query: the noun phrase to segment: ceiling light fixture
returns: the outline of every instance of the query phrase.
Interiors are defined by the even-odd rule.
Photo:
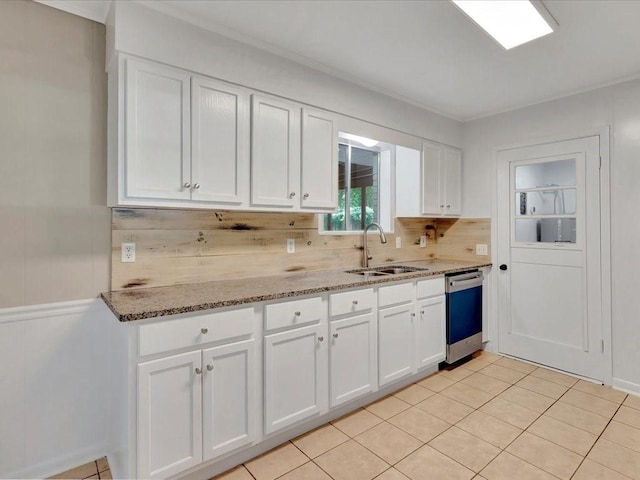
[[[536,0],[451,0],[456,6],[507,50],[551,33],[557,28],[558,24],[540,1]]]

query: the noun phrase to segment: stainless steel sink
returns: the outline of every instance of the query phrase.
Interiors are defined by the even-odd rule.
[[[349,270],[345,272],[348,273],[366,276],[384,276],[393,275],[423,271],[429,270],[428,268],[422,267],[417,267],[397,265],[391,265],[387,266],[372,267],[364,269]]]

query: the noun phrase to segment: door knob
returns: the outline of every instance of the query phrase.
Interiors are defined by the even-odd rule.
[[[508,269],[507,265],[505,264],[501,264],[499,267],[500,270],[505,271]]]

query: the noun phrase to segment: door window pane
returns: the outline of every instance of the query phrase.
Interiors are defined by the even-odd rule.
[[[555,188],[548,189],[515,193],[516,216],[520,217],[527,215],[576,215],[576,188],[565,189]]]
[[[576,218],[517,218],[515,221],[515,242],[538,243],[576,243]]]
[[[576,186],[576,176],[575,159],[537,163],[532,163],[515,167],[515,189],[527,189],[560,186]]]

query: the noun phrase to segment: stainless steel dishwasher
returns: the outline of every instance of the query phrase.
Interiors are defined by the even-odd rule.
[[[475,271],[458,273],[445,276],[446,284],[446,334],[447,346],[445,363],[451,364],[469,355],[482,348],[482,294],[483,272]]]

